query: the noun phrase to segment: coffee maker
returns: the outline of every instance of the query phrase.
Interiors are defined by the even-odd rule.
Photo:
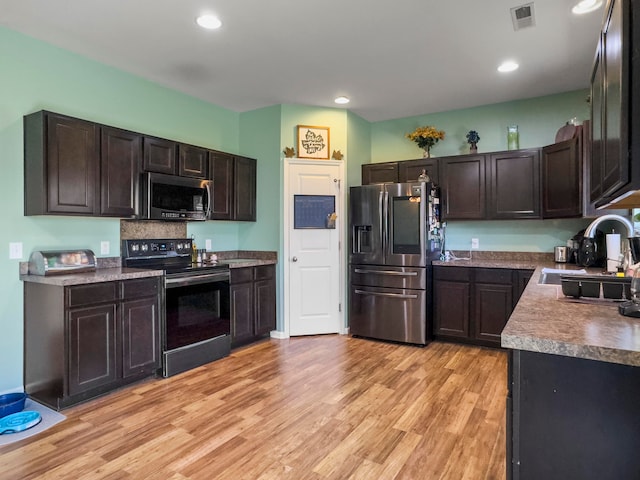
[[[585,237],[585,230],[580,230],[569,242],[569,248],[568,261],[583,267],[600,267],[605,265],[606,261],[606,248],[605,235],[601,230],[596,230],[595,238]]]

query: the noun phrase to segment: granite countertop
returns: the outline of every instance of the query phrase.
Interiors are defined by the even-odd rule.
[[[432,261],[432,265],[436,266],[459,267],[486,268],[532,269],[542,266],[546,266],[552,268],[571,268],[570,264],[555,264],[553,261],[553,254],[548,253],[526,252],[503,252],[481,251],[453,251],[453,256],[451,260],[446,261],[436,260]]]
[[[163,270],[152,269],[126,268],[120,266],[121,257],[97,258],[97,269],[93,272],[85,272],[46,276],[28,274],[28,262],[20,262],[20,281],[65,286],[140,278],[159,276],[164,274]],[[230,268],[239,268],[277,264],[277,252],[267,251],[217,251],[219,265],[226,265]]]
[[[635,366],[640,366],[640,319],[619,315],[617,302],[602,300],[571,299],[563,296],[560,285],[538,285],[543,266],[538,266],[502,333],[501,346],[507,348],[567,356]],[[578,267],[567,265],[568,269]]]
[[[86,272],[58,275],[45,276],[24,274],[20,276],[20,280],[27,282],[39,283],[51,285],[66,286],[122,280],[160,276],[164,274],[163,270],[158,270],[117,267],[109,267],[107,268],[99,268],[92,272]]]

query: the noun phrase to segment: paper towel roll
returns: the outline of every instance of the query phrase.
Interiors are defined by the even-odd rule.
[[[619,258],[621,251],[620,234],[607,234],[606,237],[607,263],[607,272],[616,272],[619,265]]]

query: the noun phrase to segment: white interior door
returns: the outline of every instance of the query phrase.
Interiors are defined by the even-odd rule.
[[[288,294],[289,316],[289,334],[293,336],[333,333],[340,333],[342,316],[340,305],[341,299],[340,246],[342,217],[341,184],[342,165],[331,162],[305,162],[300,164],[290,163],[289,168],[288,192],[286,201],[289,212],[288,241],[289,283]],[[334,228],[303,228],[310,224],[318,224],[333,197],[337,217]]]

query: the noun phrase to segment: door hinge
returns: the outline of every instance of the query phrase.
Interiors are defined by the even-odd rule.
[[[339,309],[338,307],[339,312],[342,312],[342,306],[340,302],[339,305]]]

